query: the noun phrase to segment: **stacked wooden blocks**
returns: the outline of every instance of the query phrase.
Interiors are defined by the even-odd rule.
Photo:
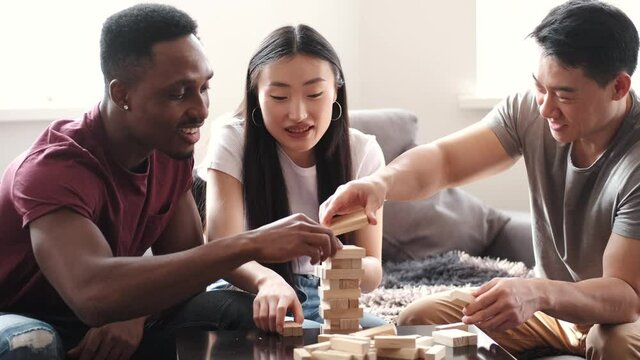
[[[321,332],[328,334],[348,334],[360,330],[359,320],[363,315],[363,308],[359,305],[360,289],[360,281],[364,275],[364,271],[362,267],[362,259],[365,255],[365,249],[357,246],[345,245],[342,249],[337,251],[334,257],[326,260],[322,266],[317,267],[317,276],[321,278],[319,293],[321,300],[320,313],[325,322]]]

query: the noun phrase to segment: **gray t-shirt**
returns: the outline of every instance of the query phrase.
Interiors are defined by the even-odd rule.
[[[633,106],[606,151],[589,168],[576,168],[571,161],[571,144],[559,144],[551,135],[547,121],[540,115],[534,92],[528,91],[507,98],[492,110],[483,120],[497,136],[508,154],[514,158],[523,156],[527,168],[532,215],[534,247],[536,263],[536,276],[565,281],[578,281],[602,276],[602,260],[604,251],[612,232],[629,238],[640,239],[640,104],[637,95],[632,91]]]

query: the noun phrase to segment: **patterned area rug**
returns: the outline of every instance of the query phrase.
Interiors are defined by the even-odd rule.
[[[384,275],[381,286],[377,289],[367,294],[363,294],[360,300],[366,311],[395,323],[400,310],[418,298],[430,294],[455,288],[461,288],[476,287],[496,277],[530,277],[534,274],[523,263],[484,257],[474,257],[460,251],[452,251],[443,254],[430,256],[420,260],[397,262],[387,262],[383,263]]]

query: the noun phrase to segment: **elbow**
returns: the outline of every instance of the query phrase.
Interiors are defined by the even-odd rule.
[[[98,327],[122,319],[116,319],[113,309],[113,302],[109,300],[109,296],[98,291],[85,291],[78,294],[69,302],[70,307],[78,318],[85,324],[90,327]]]

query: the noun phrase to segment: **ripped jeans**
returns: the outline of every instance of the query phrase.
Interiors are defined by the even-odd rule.
[[[166,311],[159,318],[145,322],[143,337],[132,359],[176,359],[175,334],[177,330],[187,328],[207,330],[235,330],[255,328],[251,309],[254,296],[248,293],[232,290],[225,290],[217,292],[203,292]],[[47,316],[4,313],[0,312],[0,360],[65,359],[65,352],[76,346],[84,337],[89,328],[77,318],[72,315],[62,316]]]
[[[0,313],[0,359],[4,360],[41,359],[64,359],[64,355],[62,343],[60,338],[52,326],[42,321],[15,314]]]

